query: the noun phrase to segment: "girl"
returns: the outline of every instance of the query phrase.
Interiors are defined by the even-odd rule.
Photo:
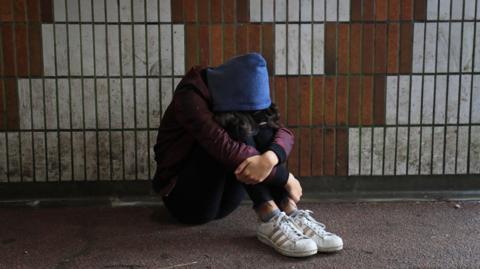
[[[153,182],[153,189],[162,195],[165,206],[174,217],[181,222],[191,224],[200,224],[225,217],[238,207],[244,197],[245,190],[253,202],[253,208],[260,217],[256,236],[260,241],[269,245],[283,255],[299,257],[309,256],[321,251],[337,251],[343,248],[343,240],[336,235],[325,231],[325,226],[311,217],[311,211],[297,209],[296,205],[302,194],[302,189],[297,179],[286,170],[285,162],[293,144],[293,133],[280,124],[278,111],[270,99],[268,76],[265,59],[259,54],[251,53],[236,57],[215,68],[194,67],[185,76],[177,87],[172,101],[165,112],[160,125],[154,150],[157,168]]]

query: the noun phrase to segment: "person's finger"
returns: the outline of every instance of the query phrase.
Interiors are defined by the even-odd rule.
[[[236,169],[234,173],[237,175],[241,173],[248,165],[249,163],[248,159],[247,159],[243,161]]]

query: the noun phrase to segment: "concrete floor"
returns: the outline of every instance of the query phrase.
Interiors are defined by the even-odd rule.
[[[480,268],[480,202],[475,201],[461,202],[383,202],[303,203],[302,207],[312,209],[319,220],[327,225],[327,230],[337,233],[344,239],[344,250],[334,254],[320,254],[304,259],[283,257],[255,239],[256,218],[248,205],[243,205],[227,218],[200,226],[184,226],[173,221],[163,207],[119,207],[21,208],[0,208],[0,268],[110,268],[115,269],[140,268]]]

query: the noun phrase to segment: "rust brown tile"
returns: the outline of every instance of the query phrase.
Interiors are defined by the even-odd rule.
[[[325,102],[324,106],[325,110],[325,123],[328,125],[335,125],[335,116],[336,112],[335,107],[335,97],[336,77],[332,76],[329,76],[325,77]]]
[[[371,74],[373,71],[373,65],[374,47],[371,45],[374,44],[374,39],[375,31],[374,24],[368,23],[364,24],[363,25],[363,39],[362,54],[363,52],[362,58],[362,62],[363,72],[367,74]]]
[[[0,21],[3,22],[12,22],[13,20],[13,1],[15,0],[0,0]]]
[[[332,75],[330,74],[335,74],[336,70],[336,58],[337,54],[336,47],[336,32],[337,30],[336,23],[327,23],[329,22],[325,23],[325,46],[325,68],[324,66],[325,74],[326,74]]]
[[[401,20],[412,20],[413,18],[413,0],[402,0],[401,3],[401,11],[400,9],[401,16]]]
[[[27,16],[26,9],[26,0],[15,0],[14,3],[14,21],[19,22],[23,22],[27,21],[27,19],[26,14]]]
[[[414,0],[414,17],[415,21],[424,21],[426,20],[427,4],[427,0]]]
[[[351,21],[354,22],[360,22],[362,19],[362,0],[352,0],[350,1],[351,9],[350,7],[351,15]]]
[[[15,57],[17,70],[16,71],[17,76],[28,76],[28,46],[27,39],[28,37],[26,23],[17,23],[14,30],[15,32]]]
[[[335,175],[338,176],[346,176],[348,172],[348,133],[346,128],[337,128],[336,131],[336,150]]]
[[[377,23],[375,29],[375,46],[374,44],[375,51],[374,56],[375,60],[374,69],[375,73],[386,73],[386,50],[387,28],[386,24],[382,23]]]
[[[373,85],[373,77],[371,76],[365,76],[363,78],[362,93],[361,91],[362,96],[361,100],[362,100],[361,104],[360,104],[362,112],[362,120],[361,118],[362,125],[372,125],[373,121]]]
[[[197,0],[197,16],[198,22],[203,23],[208,23],[210,20],[209,5],[210,0]]]
[[[30,41],[29,42],[30,72],[29,72],[31,76],[39,76],[43,75],[43,59],[42,54],[43,56],[42,43],[42,35],[41,24],[36,23],[34,24],[30,24],[29,29],[29,37]]]
[[[225,24],[223,30],[224,53],[224,58],[225,60],[229,59],[235,55],[236,29],[237,28],[233,25],[229,24]]]
[[[349,100],[349,116],[348,123],[350,126],[359,124],[359,120],[361,112],[360,109],[360,103],[361,81],[361,77],[359,76],[351,76],[350,79]]]
[[[278,109],[280,114],[280,118],[282,122],[287,123],[286,112],[286,97],[287,85],[287,81],[285,76],[275,76],[275,95],[274,103],[278,106]]]
[[[16,70],[15,50],[13,28],[13,23],[4,23],[0,25],[2,33],[2,39],[3,45],[2,43],[3,53],[3,63],[1,63],[3,66],[3,74],[6,76],[14,76]]]
[[[248,25],[244,24],[240,24],[242,25],[238,25],[236,33],[236,54],[244,54],[248,52]]]
[[[207,25],[200,25],[198,29],[198,31],[199,37],[203,37],[199,39],[199,64],[202,65],[207,66],[205,65],[210,65],[210,55],[211,57],[210,50],[210,27]]]
[[[324,146],[324,142],[323,129],[321,128],[316,128],[312,129],[312,176],[319,176],[323,175],[323,166]]]
[[[324,96],[324,77],[322,76],[315,76],[314,75],[313,80],[312,91],[313,89],[312,98],[313,98],[312,103],[312,124],[315,125],[319,125],[324,123],[324,100],[323,102]]]
[[[40,6],[39,3],[40,0],[27,0],[27,11],[28,21],[33,22],[40,22],[41,20]]]
[[[289,129],[294,133],[295,138],[295,142],[288,158],[287,165],[289,172],[295,175],[298,175],[299,171],[299,142],[300,138],[299,131],[297,128],[293,128]]]
[[[171,0],[171,10],[172,22],[175,23],[180,23],[184,22],[183,11],[184,11],[183,4],[183,0]],[[51,15],[51,6],[50,4],[50,8],[46,7],[44,9],[44,5],[43,2],[45,1],[42,1],[42,20],[45,21],[46,17],[43,16],[48,15],[49,11]]]
[[[337,88],[336,99],[337,97],[336,104],[336,114],[337,112],[336,119],[336,124],[339,125],[346,125],[347,119],[347,77],[345,76],[337,76]]]
[[[361,52],[362,48],[361,44],[362,44],[361,40],[362,30],[362,25],[359,23],[353,23],[355,24],[351,24],[350,35],[350,72],[354,74],[362,73],[361,72],[361,57],[362,53]]]
[[[272,75],[274,74],[274,43],[275,45],[274,38],[274,29],[273,24],[269,23],[263,23],[265,24],[261,24],[262,30],[262,54],[267,62],[267,66],[269,74]]]
[[[261,31],[261,25],[259,24],[249,24],[248,27],[248,52],[261,52],[261,41],[260,43],[261,37],[260,35]]]
[[[183,6],[184,22],[197,22],[197,7],[196,5],[197,1],[195,0],[183,0]]]
[[[388,0],[376,0],[375,3],[375,17],[376,21],[386,21],[388,16],[387,17],[388,9],[387,11],[388,5]]]
[[[186,51],[185,49],[186,56],[185,54],[186,60],[186,70],[188,70],[195,65],[198,64],[197,58],[198,44],[198,35],[197,26],[193,24],[186,24],[185,28],[186,40]]]
[[[375,0],[363,0],[363,17],[362,15],[363,21],[371,21],[375,20]]]
[[[269,89],[270,99],[271,99],[273,103],[275,99],[275,89],[274,76],[269,76]]]
[[[299,106],[299,93],[298,89],[299,83],[299,77],[288,76],[287,79],[287,124],[291,126],[292,125],[297,125],[299,124],[298,120],[299,112],[298,114]]]
[[[343,23],[338,25],[338,73],[343,74],[348,73],[349,69],[349,25],[347,24],[343,24]]]
[[[222,25],[220,24],[214,24],[216,25],[211,25],[212,39],[211,37],[212,45],[211,47],[212,51],[211,50],[212,58],[212,65],[215,66],[219,65],[223,62],[222,55],[222,51],[223,46],[222,41]]]
[[[237,20],[237,22],[249,22],[250,18],[249,11],[249,1],[247,0],[235,0],[236,2]]]
[[[400,6],[401,0],[389,0],[389,16],[388,14],[389,20],[394,21],[400,20]]]
[[[227,23],[231,23],[235,22],[235,0],[223,0],[223,12],[224,22]]]
[[[52,0],[39,0],[40,2],[40,8],[41,18],[42,22],[46,23],[53,22],[53,9]],[[183,2],[181,1],[174,1],[177,2]]]
[[[384,75],[376,75],[374,78],[374,124],[377,125],[384,125],[385,123],[385,93],[386,79]]]
[[[324,166],[323,174],[326,176],[333,176],[335,173],[335,140],[335,129],[333,128],[326,128],[324,134],[325,138],[323,162]]]
[[[211,19],[212,23],[221,23],[222,21],[222,0],[211,0],[211,6],[210,10],[211,14]]]
[[[301,76],[299,79],[300,102],[300,125],[305,126],[311,125],[310,124],[311,99],[310,78],[309,76]]]
[[[311,155],[312,151],[311,142],[311,129],[309,128],[300,128],[299,149],[300,147],[300,162],[299,164],[300,176],[311,176],[311,164],[312,160]]]
[[[413,23],[401,23],[400,28],[400,73],[405,74],[411,73],[412,60],[413,40]]]
[[[16,90],[16,79],[5,79],[0,81],[0,117],[0,130],[15,130],[19,128],[19,117],[18,113],[19,109],[18,102],[18,96]]]
[[[398,73],[398,67],[399,63],[398,59],[399,53],[399,24],[397,23],[392,23],[388,25],[388,45],[387,54],[388,52],[387,59],[387,69],[388,73],[392,74],[394,73]]]

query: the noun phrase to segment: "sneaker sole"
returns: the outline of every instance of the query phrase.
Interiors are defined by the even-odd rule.
[[[326,248],[318,248],[318,252],[334,252],[339,251],[343,249],[343,245],[341,245],[339,246],[332,247]]]
[[[260,234],[257,234],[257,238],[263,243],[275,249],[276,251],[285,256],[294,257],[305,257],[314,255],[317,253],[317,249],[309,250],[311,251],[297,252],[291,252],[287,250],[284,250],[278,247],[268,238]]]

